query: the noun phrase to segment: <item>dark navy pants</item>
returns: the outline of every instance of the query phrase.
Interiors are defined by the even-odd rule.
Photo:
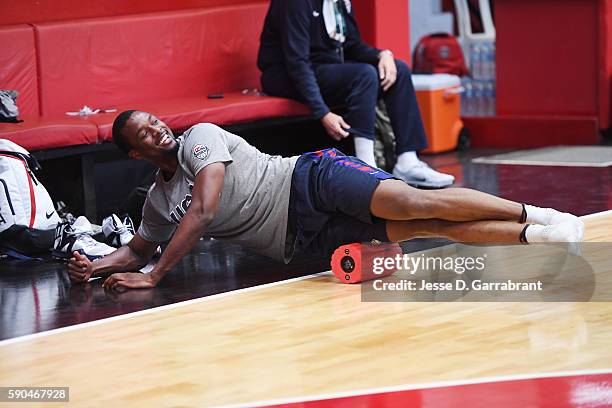
[[[339,246],[350,243],[369,242],[374,239],[383,242],[388,241],[386,230],[386,221],[375,217],[369,211],[374,192],[380,181],[395,178],[381,169],[374,168],[354,157],[347,156],[334,148],[302,154],[298,160],[293,171],[290,197],[288,226],[289,234],[294,240],[294,248],[306,254],[329,256]]]
[[[380,96],[384,99],[396,138],[396,151],[398,155],[407,151],[417,151],[427,147],[427,141],[418,106],[409,68],[402,60],[396,60],[397,72],[397,80],[389,90],[384,93],[381,87],[377,67],[366,63],[323,64],[313,66],[319,87],[326,103],[330,106],[344,106],[346,110],[343,118],[352,127],[349,131],[352,135],[374,139],[375,107]],[[283,67],[268,69],[262,76],[263,90],[270,95],[302,100]]]

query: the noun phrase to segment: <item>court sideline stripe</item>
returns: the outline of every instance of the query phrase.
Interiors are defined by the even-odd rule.
[[[267,400],[251,401],[235,404],[214,406],[217,408],[240,408],[247,407],[254,408],[275,405],[317,401],[377,394],[428,389],[482,384],[513,381],[565,377],[586,376],[606,374],[612,374],[612,368],[606,369],[593,369],[525,374],[485,377],[463,380],[454,380],[411,384],[345,391],[323,394]]]
[[[208,300],[212,300],[239,294],[300,281],[322,276],[331,275],[331,270],[322,272],[275,282],[225,292],[194,299],[183,301],[133,312],[92,321],[59,328],[17,337],[0,341],[0,347],[16,343],[35,339],[41,337],[67,332],[130,318],[173,309],[203,302]]]
[[[529,160],[525,158],[508,158],[510,159],[500,158],[498,154],[491,156],[480,156],[472,159],[471,162],[479,164],[498,164],[521,165],[548,166],[571,167],[586,167],[603,168],[612,166],[612,161],[590,162],[571,162],[555,160],[548,160],[544,159],[536,160]]]
[[[569,163],[565,162],[543,161],[510,160],[502,159],[487,159],[477,158],[472,160],[473,163],[480,164],[522,165],[527,166],[541,166],[564,167],[580,167],[603,168],[610,167],[612,164],[612,162],[593,163],[581,162],[575,162]]]
[[[580,217],[581,220],[596,218],[607,215],[612,215],[612,209],[608,209],[610,210],[607,210],[595,213],[585,215]]]
[[[0,341],[0,347],[37,338],[99,325],[106,323],[158,312],[198,303],[209,300],[216,299],[236,294],[245,293],[256,290],[290,283],[331,274],[331,270],[327,271],[285,280],[221,293],[195,299],[188,300],[138,311],[110,317],[102,319],[73,325],[17,337],[3,340]],[[612,214],[612,209],[579,217],[582,219],[590,219]]]

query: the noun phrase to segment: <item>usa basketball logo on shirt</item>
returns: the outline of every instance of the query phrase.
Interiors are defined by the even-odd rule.
[[[206,146],[201,144],[198,144],[193,147],[192,151],[194,156],[199,159],[202,160],[206,160],[208,157],[210,153],[210,149]]]

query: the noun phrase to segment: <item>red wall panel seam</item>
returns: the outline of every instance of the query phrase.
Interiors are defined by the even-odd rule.
[[[609,36],[611,29],[609,22],[610,0],[599,0],[598,5],[598,43],[598,61],[600,65],[598,75],[599,75],[598,82],[598,116],[600,128],[607,129],[610,125],[610,118],[612,114],[611,109],[611,80],[610,76],[612,73],[612,55],[608,53],[609,43]]]
[[[43,116],[42,103],[42,98],[41,79],[40,75],[41,75],[40,59],[39,44],[39,33],[37,28],[34,24],[28,23],[28,26],[32,27],[33,31],[34,39],[35,57],[36,61],[36,82],[38,102],[38,106],[39,116]]]

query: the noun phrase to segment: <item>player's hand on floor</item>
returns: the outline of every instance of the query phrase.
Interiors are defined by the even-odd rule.
[[[102,286],[106,289],[112,290],[123,291],[127,289],[139,289],[152,288],[156,286],[157,282],[151,274],[145,274],[137,272],[128,272],[124,273],[115,273],[109,276],[104,282]]]
[[[68,260],[68,269],[70,280],[74,283],[84,283],[88,281],[91,277],[93,272],[92,267],[92,262],[85,256],[76,251],[73,253],[73,257]]]
[[[325,129],[328,135],[334,139],[334,140],[339,141],[349,136],[348,129],[350,129],[350,125],[347,124],[342,117],[331,112],[329,112],[321,118],[321,122]]]

